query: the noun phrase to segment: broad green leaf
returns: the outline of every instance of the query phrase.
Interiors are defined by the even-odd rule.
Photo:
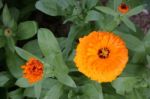
[[[138,89],[134,89],[132,92],[126,95],[126,99],[149,99],[147,98],[142,94],[144,93],[141,93]]]
[[[76,41],[75,43],[76,38],[78,38],[84,35],[87,35],[91,30],[90,26],[88,25],[90,24],[82,24],[80,25],[72,25],[69,32],[68,37],[66,41],[65,49],[64,49],[63,53],[66,60],[68,59],[66,58],[70,55],[69,54],[75,46]]]
[[[76,87],[76,85],[72,78],[68,75],[66,74],[55,72],[55,75],[57,78],[61,83],[66,85],[70,87]]]
[[[86,98],[84,99],[103,99],[102,88],[100,84],[96,83],[94,83],[96,84],[92,83],[87,84],[89,83],[85,84],[85,85],[81,87],[82,93],[83,91],[84,96],[88,97]]]
[[[5,86],[11,79],[8,73],[6,72],[0,72],[0,87],[5,87]]]
[[[16,21],[18,21],[20,12],[19,13],[19,9],[18,9],[14,7],[10,9],[10,12],[12,16],[15,20]]]
[[[85,17],[85,21],[86,23],[90,21],[97,21],[101,19],[101,20],[104,19],[103,15],[100,13],[94,10],[89,10],[91,11],[87,12],[87,16]]]
[[[60,53],[61,52],[60,49],[59,45],[57,41],[52,32],[47,29],[42,28],[38,30],[38,40],[39,46],[41,50],[45,57],[46,56],[47,56],[54,53]]]
[[[51,87],[51,88],[46,94],[44,98],[45,99],[59,99],[60,97],[63,93],[63,88],[62,84],[58,83],[55,84],[55,85]]]
[[[143,42],[136,37],[130,34],[120,33],[122,32],[115,31],[114,33],[118,35],[125,41],[126,45],[130,50],[139,52],[143,52],[145,50]]]
[[[140,51],[142,52],[135,52],[132,57],[131,62],[134,63],[144,63],[146,59],[146,52],[144,51]]]
[[[129,12],[125,15],[129,17],[137,14],[141,12],[142,12],[142,11],[145,7],[145,5],[141,5],[139,6],[138,6],[130,10],[129,11]]]
[[[8,5],[5,5],[2,12],[2,20],[4,25],[8,27],[13,29],[16,28],[16,23],[14,19],[12,17],[7,6]]]
[[[82,95],[81,97],[80,95],[81,99],[103,99],[102,89],[101,85],[95,82],[91,83],[87,83],[82,86],[81,87],[81,92],[84,94]]]
[[[28,80],[24,78],[20,78],[16,81],[15,85],[16,85],[22,88],[25,88],[33,86],[33,84],[31,84],[27,81]]]
[[[11,99],[23,99],[23,89],[19,88],[20,89],[17,89],[8,93],[8,97]]]
[[[113,31],[120,23],[120,19],[119,18],[115,19],[117,18],[114,19],[105,26],[104,25],[104,30],[109,31]]]
[[[110,84],[112,84],[112,85],[115,89],[117,93],[121,95],[125,95],[125,93],[127,93],[132,92],[134,88],[136,83],[138,82],[138,78],[136,77],[120,77],[118,78]]]
[[[131,21],[129,21],[131,20],[124,16],[122,17],[121,18],[121,19],[127,27],[134,31],[135,32],[136,32],[136,28],[133,22]]]
[[[132,63],[128,64],[127,65],[124,70],[122,74],[121,75],[121,76],[126,77],[130,77],[131,76],[132,77],[137,76],[141,76],[145,70],[147,68],[145,68],[139,64],[130,64]]]
[[[57,40],[62,51],[64,49],[67,42],[66,43],[67,38],[63,37],[59,37],[58,39],[57,37]]]
[[[6,41],[5,41],[4,37],[0,37],[0,48],[4,46]]]
[[[34,85],[34,90],[36,98],[36,99],[40,99],[42,88],[42,81],[37,83]]]
[[[35,57],[33,58],[39,59],[37,57],[26,51],[25,50],[18,47],[15,47],[15,49],[18,55],[24,59],[26,60],[30,60],[28,59]]]
[[[43,99],[46,95],[49,90],[58,83],[59,83],[57,79],[49,78],[45,78],[47,79],[43,79],[42,83],[43,81],[42,86],[41,97],[39,97]]]
[[[26,21],[21,23],[20,23],[18,27],[17,34],[16,35],[18,40],[23,40],[28,39],[32,37],[36,34],[38,27],[36,22],[32,21]]]
[[[32,40],[30,41],[23,46],[23,50],[24,49],[29,52],[38,57],[41,58],[43,57],[43,55],[39,47],[38,42],[37,40]],[[35,51],[35,49],[36,49],[36,50]]]
[[[72,79],[68,74],[69,71],[65,63],[64,62],[64,61],[61,54],[57,54],[59,55],[56,55],[53,61],[54,61],[53,65],[55,66],[54,69],[54,74],[60,82],[68,86],[72,87],[76,87],[76,85],[74,81]]]
[[[13,52],[15,51],[15,43],[16,43],[14,39],[11,37],[7,37],[6,40],[6,46],[8,49],[9,50]]]
[[[117,16],[118,15],[117,12],[116,13],[113,9],[106,7],[102,6],[99,6],[95,7],[96,9],[102,12],[113,16]]]
[[[88,9],[90,9],[94,7],[95,5],[96,7],[96,4],[100,1],[98,0],[86,0],[86,5]]]
[[[59,7],[57,3],[57,0],[39,0],[41,1],[37,1],[35,7],[39,10],[46,14],[47,14],[51,16],[55,16],[62,15],[62,9],[60,8]]]
[[[117,11],[118,7],[122,2],[122,0],[113,0],[114,2],[114,10]]]
[[[34,86],[30,87],[25,88],[23,95],[23,96],[27,97],[31,97],[35,98],[35,95]]]
[[[69,5],[69,1],[73,1],[71,0],[57,0],[57,4],[64,10],[68,8],[70,4]]]
[[[7,66],[11,74],[16,78],[20,78],[22,75],[22,71],[21,67],[24,63],[24,61],[18,56],[17,55],[17,54],[11,51],[7,50],[6,51],[6,55],[7,59],[6,57]]]
[[[44,63],[44,78],[50,77],[54,77],[54,68],[52,64]],[[51,61],[51,58],[47,57],[49,58],[43,60],[47,62],[48,60]]]

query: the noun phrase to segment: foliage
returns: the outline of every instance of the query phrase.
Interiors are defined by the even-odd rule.
[[[29,0],[23,1],[15,0],[11,1],[7,0],[0,0],[1,17],[0,30],[0,69],[2,64],[3,66],[0,72],[0,94],[6,99],[7,96],[10,99],[149,99],[150,97],[150,55],[150,30],[145,35],[129,18],[140,13],[145,9],[146,9],[150,6],[144,4],[149,4],[149,0],[109,0],[105,7],[101,2],[101,0]],[[75,51],[79,38],[84,36],[92,31],[104,31],[113,32],[124,40],[129,51],[129,61],[124,71],[117,79],[112,82],[108,83],[100,83],[93,81],[86,77],[78,71],[73,61],[74,56],[76,52]],[[32,84],[28,83],[27,79],[23,78],[23,73],[21,67],[31,57],[37,58],[39,60],[44,64],[44,75],[41,81]],[[62,24],[69,24],[69,28],[67,32],[67,36],[62,37],[58,36],[55,32],[40,24],[34,17],[35,12],[49,18],[52,17],[59,17],[63,20]],[[129,5],[131,9],[125,14],[120,13],[117,9],[121,2],[125,2]],[[33,18],[29,17],[33,15]]]

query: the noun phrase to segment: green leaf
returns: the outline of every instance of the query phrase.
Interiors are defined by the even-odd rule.
[[[97,21],[101,19],[101,20],[104,19],[103,15],[98,12],[94,10],[91,10],[87,12],[87,17],[86,15],[85,21],[86,23],[90,21]]]
[[[121,37],[125,42],[128,48],[133,51],[142,52],[145,50],[143,42],[136,37],[132,35],[119,32],[115,31],[114,33],[115,33]]]
[[[133,22],[128,19],[128,18],[124,16],[122,17],[121,18],[121,19],[127,27],[134,31],[135,32],[136,32],[136,28]]]
[[[57,40],[62,51],[64,49],[67,42],[66,43],[67,38],[65,37],[61,37],[57,38]]]
[[[29,87],[25,88],[23,95],[23,96],[27,97],[31,97],[35,98],[35,91],[33,91],[34,89],[34,85],[33,87]]]
[[[102,88],[100,84],[96,83],[94,83],[96,84],[92,83],[87,84],[89,83],[85,84],[85,85],[81,87],[82,93],[83,91],[84,96],[88,97],[88,99],[103,99]]]
[[[47,29],[42,28],[38,30],[38,42],[41,50],[45,57],[46,56],[47,56],[54,53],[60,53],[61,52],[60,49],[59,45],[57,41],[52,32]]]
[[[122,2],[122,0],[114,0],[114,10],[117,11],[118,7]]]
[[[125,15],[129,17],[137,14],[141,12],[142,12],[142,11],[145,7],[145,5],[141,5],[139,6],[138,6],[130,10],[129,11],[129,12]]]
[[[69,71],[65,63],[64,62],[64,61],[61,54],[57,54],[59,55],[56,55],[53,61],[54,63],[52,64],[56,67],[54,67],[54,73],[56,74],[54,74],[60,82],[68,86],[72,87],[76,87],[76,84],[75,83],[69,75],[68,77],[68,71]]]
[[[99,6],[95,7],[96,9],[106,14],[112,15],[113,16],[117,16],[118,15],[117,12],[116,12],[110,8],[102,6]]]
[[[0,87],[4,87],[10,80],[10,77],[8,73],[6,72],[0,72]]]
[[[10,9],[10,12],[15,21],[18,21],[20,12],[19,11],[17,8],[13,7]]]
[[[71,77],[66,74],[55,72],[55,75],[60,82],[68,86],[72,87],[76,87],[76,85],[74,81],[73,81]]]
[[[135,52],[132,57],[131,62],[134,63],[144,63],[146,59],[146,52],[144,51],[140,51],[142,52]]]
[[[127,93],[132,92],[134,87],[136,86],[134,85],[138,82],[138,78],[136,77],[120,77],[118,78],[114,81],[112,82],[112,86],[115,88],[117,93],[121,95],[125,95],[125,93]]]
[[[21,67],[24,63],[24,61],[18,56],[17,55],[17,54],[11,51],[7,50],[6,51],[6,58],[7,56],[6,60],[8,68],[11,74],[16,78],[20,78],[22,75],[22,71]]]
[[[17,34],[16,35],[18,40],[23,40],[28,39],[32,37],[36,34],[38,27],[36,22],[34,21],[26,21],[21,23],[20,23],[18,27]]]
[[[120,19],[118,18],[116,18],[114,19],[105,26],[104,25],[104,30],[109,31],[113,31],[120,23]]]
[[[24,49],[29,52],[38,57],[41,58],[43,57],[43,55],[39,47],[38,42],[37,40],[32,40],[30,41],[23,46],[23,50]],[[35,51],[35,49],[36,49],[36,50]]]
[[[17,89],[8,93],[8,97],[11,99],[23,99],[23,89],[19,88],[20,89]]]
[[[39,99],[41,95],[42,87],[42,82],[39,82],[34,85],[34,90],[36,98],[37,99]]]
[[[136,76],[140,76],[145,69],[146,68],[142,68],[144,67],[139,64],[127,64],[127,65],[122,74],[120,75],[123,76],[128,77],[129,76],[133,77]]]
[[[22,88],[25,88],[33,86],[33,84],[31,84],[27,81],[28,80],[24,78],[20,78],[16,81],[15,85],[16,85]]]
[[[51,16],[55,16],[62,15],[62,9],[60,8],[59,7],[57,3],[57,0],[39,0],[41,1],[37,1],[35,7],[39,10],[45,13],[46,14],[50,15]]]
[[[7,37],[6,39],[6,43],[8,50],[9,50],[13,52],[15,51],[15,43],[16,43],[14,39],[11,37]]]
[[[23,59],[28,60],[31,58],[33,58],[40,59],[30,53],[18,47],[15,47],[15,49],[18,55],[23,58]]]
[[[16,28],[16,22],[15,21],[10,14],[9,10],[6,4],[3,9],[2,16],[2,20],[4,25],[8,27],[14,29],[12,28]]]
[[[57,83],[46,93],[46,97],[45,95],[44,99],[59,99],[63,92],[63,88],[62,84],[58,83]]]
[[[72,1],[70,0],[57,0],[57,4],[64,10],[67,9]]]
[[[86,0],[86,4],[88,9],[90,9],[94,7],[95,5],[96,7],[96,3],[97,4],[99,0]]]
[[[45,62],[44,65],[44,78],[50,77],[54,77],[54,69],[53,65],[49,64],[48,63],[48,62],[46,61],[51,61],[51,57],[50,59],[49,57],[43,60],[46,62],[47,62],[46,64]]]
[[[4,37],[0,37],[0,48],[4,46],[6,41],[5,41]]]

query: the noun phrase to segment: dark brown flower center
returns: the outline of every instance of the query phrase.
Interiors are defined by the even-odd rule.
[[[105,47],[106,48],[102,48],[98,50],[98,54],[99,58],[106,59],[104,58],[108,58],[110,51],[109,49]]]
[[[127,9],[127,5],[124,3],[122,3],[121,6],[122,9]]]

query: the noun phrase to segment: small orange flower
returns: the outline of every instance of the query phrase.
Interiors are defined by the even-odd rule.
[[[30,58],[26,64],[20,67],[23,69],[24,69],[23,72],[24,75],[22,76],[27,79],[30,84],[34,83],[42,79],[43,73],[43,64],[38,60],[34,58]]]
[[[78,68],[78,70],[93,80],[95,80],[99,82],[110,82],[115,79],[118,75],[120,75],[123,70],[125,67],[128,60],[128,50],[124,42],[120,37],[108,32],[97,32],[95,31],[89,34],[89,35],[79,39],[79,43],[76,50],[76,54],[74,60],[75,63]]]
[[[121,3],[118,7],[119,12],[123,13],[121,14],[126,14],[129,10],[129,8],[125,3]]]

